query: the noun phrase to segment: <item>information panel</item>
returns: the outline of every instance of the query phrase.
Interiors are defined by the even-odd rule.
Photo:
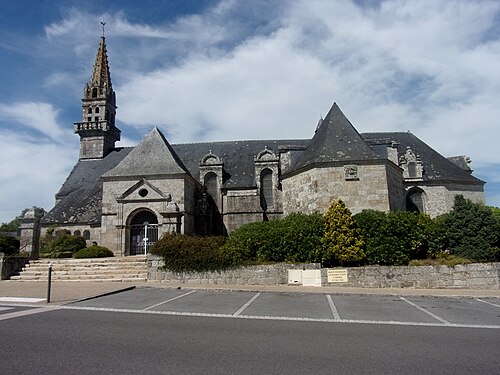
[[[348,282],[348,278],[347,269],[328,269],[327,272],[327,278],[329,283],[339,283]]]

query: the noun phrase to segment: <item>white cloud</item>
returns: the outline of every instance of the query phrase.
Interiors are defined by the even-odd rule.
[[[0,169],[2,173],[2,179],[0,179],[0,205],[2,209],[0,213],[0,222],[7,222],[19,215],[22,209],[36,205],[48,210],[54,206],[54,196],[66,178],[77,155],[78,151],[77,144],[71,144],[66,147],[53,143],[40,143],[37,139],[14,132],[0,133]]]
[[[51,104],[42,102],[21,102],[19,103],[12,103],[10,104],[0,103],[0,121],[21,125],[41,133],[55,141],[61,141],[67,137],[67,133],[57,122],[57,116],[59,111],[54,108]]]

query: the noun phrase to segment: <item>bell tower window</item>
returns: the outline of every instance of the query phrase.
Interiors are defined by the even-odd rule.
[[[92,88],[92,98],[96,98],[97,96],[97,88],[93,87],[95,88]]]

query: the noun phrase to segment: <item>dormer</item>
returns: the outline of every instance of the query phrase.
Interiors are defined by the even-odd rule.
[[[200,160],[199,169],[200,173],[199,180],[204,187],[206,191],[212,198],[218,207],[220,208],[221,198],[221,189],[223,182],[223,168],[224,164],[220,157],[211,152],[213,151],[209,149],[209,152]]]
[[[424,172],[422,162],[419,155],[415,154],[415,152],[408,146],[405,154],[400,157],[399,161],[399,165],[403,170],[403,177],[407,180],[422,180]]]

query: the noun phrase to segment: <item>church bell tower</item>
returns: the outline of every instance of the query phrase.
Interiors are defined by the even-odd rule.
[[[120,140],[120,135],[121,131],[115,126],[116,102],[115,92],[113,92],[108,62],[105,40],[104,34],[101,38],[96,57],[91,79],[85,86],[82,101],[82,108],[83,112],[82,121],[74,124],[74,132],[80,136],[80,159],[95,159],[104,158],[115,146],[115,142]]]

